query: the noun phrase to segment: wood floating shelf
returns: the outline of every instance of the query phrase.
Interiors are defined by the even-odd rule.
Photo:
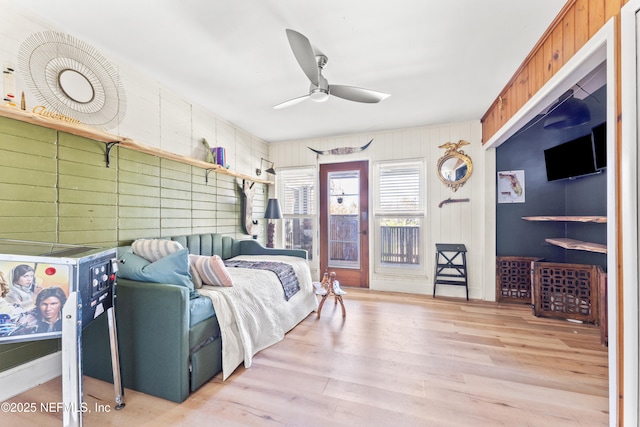
[[[550,244],[561,247],[566,249],[575,250],[580,250],[599,253],[606,254],[607,252],[607,247],[606,245],[582,241],[573,239],[565,238],[546,238],[545,241]]]
[[[116,135],[84,125],[54,119],[19,109],[19,108],[0,105],[0,116],[25,122],[56,130],[102,142],[109,144],[109,152],[111,146],[115,144],[136,151],[192,165],[206,170],[206,178],[208,181],[208,175],[210,171],[227,175],[242,179],[265,184],[274,184],[274,182],[231,171],[219,165],[210,163],[190,157],[177,154],[158,148],[149,146],[135,141],[129,138]],[[109,160],[107,152],[107,166]]]
[[[86,126],[54,119],[48,117],[22,110],[16,107],[11,107],[0,105],[0,116],[25,122],[56,130],[65,132],[76,135],[85,137],[102,142],[108,142],[121,141],[123,138],[104,131]]]
[[[522,217],[523,220],[530,221],[540,221],[573,222],[596,223],[607,223],[607,216],[528,216],[526,217]]]

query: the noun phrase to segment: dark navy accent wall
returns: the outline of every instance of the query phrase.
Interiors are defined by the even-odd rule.
[[[533,222],[522,220],[524,216],[570,215],[598,215],[605,216],[607,212],[607,196],[606,169],[601,173],[573,179],[547,182],[543,150],[589,133],[594,126],[606,121],[606,85],[585,99],[591,111],[591,121],[583,125],[563,130],[543,130],[543,121],[536,117],[518,133],[496,149],[496,171],[525,170],[525,203],[497,204],[497,237],[497,256],[531,256],[543,258],[547,261],[599,265],[606,269],[606,255],[584,251],[568,250],[545,243],[545,237],[564,237],[597,243],[606,244],[606,224],[586,223],[544,222]]]

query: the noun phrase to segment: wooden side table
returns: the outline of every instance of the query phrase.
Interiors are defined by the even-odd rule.
[[[343,301],[342,295],[347,294],[339,288],[339,282],[336,281],[336,273],[332,271],[329,275],[325,274],[319,288],[316,289],[316,294],[322,295],[322,298],[318,308],[317,314],[317,318],[320,318],[322,309],[327,298],[331,295],[333,295],[335,300],[335,304],[340,302],[342,310],[342,317],[346,319],[346,310]]]

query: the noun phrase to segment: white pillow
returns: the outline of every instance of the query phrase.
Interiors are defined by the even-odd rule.
[[[208,256],[202,256],[192,255],[190,259],[202,283],[215,286],[223,286],[228,287],[233,286],[232,279],[222,259],[218,255]]]
[[[136,239],[131,246],[133,253],[151,262],[155,262],[160,259],[179,251],[185,248],[178,242],[165,239]]]

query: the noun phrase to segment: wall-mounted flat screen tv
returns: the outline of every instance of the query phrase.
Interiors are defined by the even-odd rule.
[[[592,133],[596,166],[598,170],[606,168],[607,158],[606,154],[607,150],[606,145],[606,122],[596,126],[592,129]]]
[[[591,133],[545,150],[544,151],[547,179],[549,181],[553,181],[592,174],[597,172],[593,142]]]
[[[574,178],[599,172],[606,167],[607,162],[606,121],[592,128],[591,134],[582,136],[546,150],[544,152],[548,181],[552,181],[570,178]]]

